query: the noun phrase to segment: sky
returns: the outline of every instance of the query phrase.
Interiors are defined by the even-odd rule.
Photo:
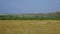
[[[35,13],[33,14],[38,13],[45,13],[57,11],[60,11],[60,0],[0,0],[0,14],[28,14],[26,13],[30,14],[28,13]]]

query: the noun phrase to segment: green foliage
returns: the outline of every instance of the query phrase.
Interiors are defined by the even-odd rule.
[[[34,17],[32,16],[23,16],[22,17],[20,16],[21,17],[17,16],[12,15],[14,16],[10,15],[0,15],[0,20],[60,20],[60,16],[58,15],[49,15],[45,16],[47,15],[41,15],[43,16],[39,15],[37,16],[36,14]]]

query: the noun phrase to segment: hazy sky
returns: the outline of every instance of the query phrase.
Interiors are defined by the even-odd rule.
[[[6,13],[11,14],[18,14],[31,13],[46,13],[54,11],[59,11],[60,9],[60,0],[0,0],[0,14],[8,14]]]

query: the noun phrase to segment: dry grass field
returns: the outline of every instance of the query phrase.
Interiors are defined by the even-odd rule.
[[[0,34],[60,34],[60,20],[0,20]]]

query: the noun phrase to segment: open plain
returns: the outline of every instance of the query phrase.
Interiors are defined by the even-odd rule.
[[[0,34],[60,34],[60,20],[0,20]]]

